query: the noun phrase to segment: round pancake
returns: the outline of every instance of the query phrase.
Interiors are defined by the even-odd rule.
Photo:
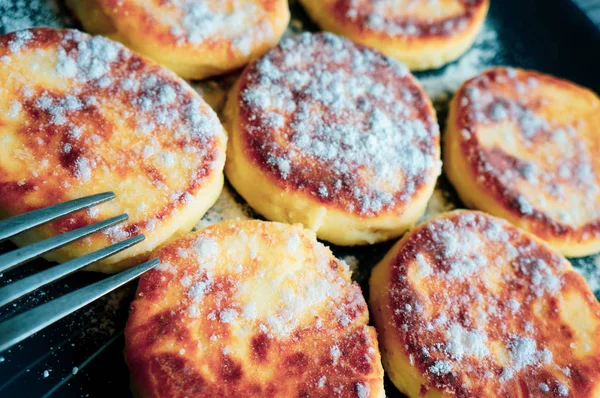
[[[470,48],[483,24],[489,7],[489,0],[311,0],[300,0],[308,14],[321,28],[349,38],[356,42],[375,48],[387,55],[405,63],[412,70],[420,70],[437,68],[456,59]]]
[[[226,175],[231,183],[253,208],[270,220],[299,223],[317,232],[318,237],[340,245],[368,244],[398,236],[415,223],[423,213],[441,168],[439,142],[439,131],[433,107],[420,86],[402,64],[373,50],[329,33],[314,34],[304,33],[284,41],[259,60],[248,66],[231,92],[225,112],[229,123],[230,141],[226,166]]]
[[[125,356],[132,373],[132,385],[140,397],[306,397],[384,397],[383,376],[375,330],[368,326],[368,310],[359,286],[351,281],[348,267],[333,256],[329,249],[316,241],[314,233],[299,226],[251,220],[219,223],[188,235],[155,252],[162,265],[142,276],[125,331]]]
[[[226,137],[215,113],[187,84],[173,73],[142,58],[119,44],[98,36],[92,37],[77,31],[36,28],[0,36],[0,145],[2,149],[0,160],[0,216],[7,217],[91,194],[109,191],[116,192],[116,199],[88,210],[68,216],[15,238],[15,242],[20,245],[69,231],[126,212],[130,216],[128,221],[47,255],[48,259],[63,262],[134,235],[144,233],[147,240],[91,267],[99,271],[113,272],[146,258],[151,250],[178,234],[189,231],[218,197],[222,187]]]
[[[452,100],[444,143],[445,170],[451,182],[466,205],[506,219],[545,240],[565,256],[580,256],[590,254],[600,250],[600,135],[600,99],[591,91],[569,82],[533,71],[518,70],[510,68],[497,68],[488,71],[464,83]]]
[[[101,34],[121,42],[137,52],[146,56],[169,68],[186,79],[200,79],[229,72],[241,67],[253,59],[263,54],[277,43],[287,26],[290,18],[287,0],[227,0],[223,1],[183,0],[66,0],[69,6],[87,31],[94,34]]]
[[[393,383],[409,397],[600,397],[600,305],[583,278],[572,267],[569,262],[540,240],[500,219],[475,211],[456,211],[447,213],[412,230],[396,245],[374,269],[370,281],[370,307],[379,336],[384,366]]]

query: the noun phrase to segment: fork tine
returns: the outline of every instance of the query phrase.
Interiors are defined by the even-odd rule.
[[[0,289],[0,307],[9,303],[36,289],[59,279],[81,268],[103,259],[145,240],[145,235],[138,235],[136,236],[105,248],[53,267],[20,280],[9,284]]]
[[[72,213],[104,202],[113,199],[116,195],[112,192],[106,192],[73,200],[55,205],[43,208],[24,214],[6,219],[0,221],[0,241],[45,223]]]
[[[126,220],[128,217],[127,213],[96,223],[59,235],[50,238],[21,248],[2,255],[0,255],[0,273],[4,272],[25,262],[41,255],[45,253],[62,247],[72,242],[90,235],[102,229]]]
[[[47,326],[75,311],[124,284],[137,277],[155,266],[160,262],[157,258],[142,264],[65,295],[11,318],[0,324],[0,353]]]

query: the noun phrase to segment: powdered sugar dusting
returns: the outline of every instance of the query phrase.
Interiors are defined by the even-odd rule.
[[[341,3],[345,6],[343,15],[350,22],[375,32],[389,36],[408,38],[429,35],[451,35],[461,32],[469,26],[469,20],[474,8],[481,7],[481,1],[467,1],[459,3],[461,8],[455,8],[448,12],[434,0],[424,1],[406,0],[384,1],[364,1],[354,0]],[[429,16],[425,20],[423,15]]]
[[[473,356],[477,358],[482,358],[489,354],[489,350],[487,345],[488,339],[485,332],[476,330],[470,331],[464,328],[459,323],[454,323],[449,326],[446,335],[449,340],[446,345],[446,350],[453,359],[460,361],[465,356]]]
[[[369,49],[355,46],[350,41],[327,33],[318,35],[305,33],[286,40],[251,67],[246,76],[241,95],[241,108],[247,119],[244,127],[250,147],[260,149],[257,155],[273,173],[282,179],[308,190],[322,201],[344,206],[348,210],[366,214],[371,214],[410,200],[413,194],[424,184],[439,174],[441,163],[438,158],[437,145],[440,133],[432,115],[423,116],[418,110],[425,106],[424,99],[404,66]],[[285,150],[275,143],[285,141]],[[319,174],[315,176],[315,163]],[[311,60],[309,65],[302,60]]]
[[[156,65],[147,63],[122,45],[100,36],[93,37],[75,30],[55,30],[37,28],[14,32],[8,35],[3,53],[11,60],[26,61],[23,67],[10,73],[11,89],[8,113],[18,124],[14,131],[27,132],[17,135],[25,146],[6,149],[12,157],[30,170],[32,191],[39,191],[41,196],[56,197],[47,189],[58,184],[66,190],[65,198],[106,190],[118,191],[116,200],[100,209],[110,208],[111,215],[127,212],[131,218],[124,224],[106,229],[102,234],[113,243],[143,232],[155,231],[160,223],[196,200],[195,196],[210,172],[223,167],[225,134],[215,113],[181,80]],[[60,228],[60,233],[85,221],[70,216]],[[134,179],[145,187],[139,192],[133,192],[130,183]],[[89,213],[90,218],[101,218],[108,214],[99,210]],[[151,191],[152,200],[142,202],[136,195],[149,195]],[[18,203],[9,205],[12,212],[20,212]],[[139,201],[140,205],[132,209],[123,207]],[[151,246],[160,243],[150,236]],[[44,73],[40,73],[38,65],[45,65]]]
[[[269,23],[265,20],[267,11],[261,5],[237,0],[229,2],[222,2],[190,0],[169,0],[160,6],[165,7],[165,13],[169,15],[170,9],[175,9],[178,17],[174,19],[165,19],[170,33],[176,40],[179,45],[188,44],[194,46],[203,46],[218,41],[226,40],[234,51],[238,52],[242,56],[249,56],[256,43],[273,40],[273,32]],[[160,9],[155,17],[161,18]]]
[[[170,308],[165,315],[182,329],[194,330],[198,350],[192,352],[197,356],[217,354],[226,364],[242,355],[249,355],[256,360],[269,359],[275,353],[286,361],[287,370],[299,360],[305,370],[315,375],[309,386],[329,396],[340,392],[344,396],[354,393],[366,397],[370,396],[374,384],[370,377],[365,377],[365,364],[376,367],[376,340],[372,338],[374,330],[366,325],[367,307],[358,285],[350,281],[347,269],[332,256],[331,252],[298,225],[292,226],[278,223],[226,221],[217,225],[209,226],[157,252],[163,266],[153,270],[150,277],[157,285],[141,282],[135,307],[150,302],[163,302],[163,296],[169,290],[169,297],[179,297],[168,302]],[[158,344],[168,347],[175,335],[167,332]],[[310,352],[317,361],[305,361],[299,352]],[[145,314],[133,311],[132,316],[144,318]],[[193,354],[186,344],[185,356]],[[181,344],[172,344],[175,353]],[[379,374],[375,367],[367,373]]]
[[[355,317],[356,305],[363,309],[362,298],[358,289],[347,289],[348,283],[334,270],[330,268],[331,254],[326,248],[317,242],[313,243],[314,255],[308,264],[302,263],[302,267],[316,267],[316,271],[307,272],[303,282],[291,273],[277,271],[269,262],[265,263],[265,269],[246,265],[243,261],[263,261],[261,256],[264,249],[260,240],[260,230],[250,235],[242,230],[233,233],[232,241],[223,247],[211,234],[212,228],[206,228],[185,248],[179,248],[176,256],[197,261],[199,265],[198,271],[192,273],[185,271],[178,281],[190,300],[184,313],[191,318],[231,324],[250,321],[255,322],[263,318],[263,330],[271,336],[288,336],[299,324],[303,313],[316,306],[322,306],[324,302],[335,302],[334,319],[347,327]],[[227,283],[232,287],[227,300],[219,299],[215,308],[206,308],[207,297],[218,294],[218,289],[222,289],[223,255],[232,256],[243,248],[242,253],[248,252],[248,258],[238,254],[233,258],[227,258],[234,263],[225,268],[232,278],[236,278],[249,272],[254,274],[252,278],[244,278],[244,282]],[[252,300],[241,303],[248,299],[247,294],[254,290],[254,284],[273,286],[269,293],[273,296],[269,303],[271,309],[266,313]],[[286,256],[305,252],[299,247],[306,247],[306,238],[299,233],[299,226],[294,231],[290,231],[284,245]],[[335,363],[341,355],[341,350],[334,345],[331,352]],[[177,271],[170,267],[156,268],[162,272],[172,273]],[[164,265],[177,260],[165,259]],[[277,290],[280,285],[289,287]]]
[[[596,204],[600,194],[600,182],[594,174],[593,147],[589,142],[589,131],[586,127],[586,120],[548,116],[561,111],[562,103],[546,98],[536,91],[541,85],[554,90],[564,90],[563,86],[552,79],[534,72],[504,68],[495,68],[469,81],[457,100],[457,113],[469,121],[463,126],[468,133],[459,138],[463,141],[471,145],[461,155],[471,157],[473,164],[477,164],[476,176],[480,182],[487,181],[493,191],[497,191],[512,202],[512,207],[522,215],[530,219],[546,217],[547,228],[562,234],[567,229],[576,229],[600,220],[600,209]],[[501,137],[496,137],[491,131],[501,131]],[[596,107],[600,107],[600,103],[596,101]]]
[[[536,314],[532,308],[544,308],[551,303],[563,303],[563,291],[570,269],[564,259],[521,233],[504,221],[477,212],[462,211],[429,221],[408,237],[393,263],[390,277],[389,298],[377,306],[388,305],[399,337],[406,343],[413,362],[420,361],[436,387],[467,394],[474,385],[484,385],[496,395],[502,395],[509,380],[528,379],[537,390],[541,382],[550,388],[558,388],[559,381],[567,386],[572,369],[563,370],[553,353],[568,347],[573,340],[560,338],[544,339],[539,338],[541,331],[554,330],[555,325],[548,328],[546,315]]]

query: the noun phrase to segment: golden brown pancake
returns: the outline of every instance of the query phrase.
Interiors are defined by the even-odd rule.
[[[231,183],[253,208],[270,220],[299,223],[317,232],[318,237],[337,244],[348,245],[373,243],[398,236],[415,223],[423,213],[440,171],[439,148],[439,132],[434,109],[418,83],[402,64],[373,50],[329,33],[315,34],[305,33],[286,40],[259,60],[248,66],[230,93],[226,114],[229,124],[230,137],[226,175]]]
[[[466,205],[504,218],[545,240],[565,255],[578,257],[600,251],[600,129],[600,99],[592,91],[563,80],[538,72],[496,67],[464,83],[452,100],[444,147],[445,169],[450,180]]]
[[[65,261],[141,233],[146,235],[146,241],[93,266],[98,271],[113,272],[145,258],[151,250],[178,234],[189,231],[215,201],[222,187],[226,137],[215,113],[187,84],[173,73],[131,52],[120,44],[98,36],[92,37],[77,31],[36,28],[0,36],[0,138],[2,153],[0,160],[0,215],[4,217],[23,213],[83,196],[106,191],[116,192],[116,199],[89,210],[65,217],[14,239],[20,245],[75,229],[125,212],[129,214],[128,221],[59,250],[47,256],[50,260]]]
[[[184,78],[199,79],[228,72],[244,65],[250,60],[263,54],[277,43],[287,26],[290,17],[287,0],[228,0],[218,1],[196,0],[66,0],[69,6],[87,31],[94,34],[101,34],[123,43],[132,49],[171,69]]]
[[[348,266],[333,257],[329,249],[316,241],[314,233],[300,227],[254,220],[250,221],[226,221],[187,235],[154,253],[161,261],[161,265],[142,276],[125,331],[125,356],[131,371],[134,388],[140,397],[332,397],[383,397],[383,375],[375,330],[368,326],[368,311],[359,286],[351,281]]]
[[[572,267],[568,261],[540,240],[500,219],[479,212],[456,211],[447,213],[412,230],[398,243],[374,269],[370,281],[370,307],[380,339],[384,367],[395,385],[410,397],[600,397],[600,305],[583,278]]]
[[[489,5],[489,0],[300,0],[310,17],[322,28],[374,48],[405,63],[411,70],[420,70],[436,68],[454,60],[470,48],[485,19]]]

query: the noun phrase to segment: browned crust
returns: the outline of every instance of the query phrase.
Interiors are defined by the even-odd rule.
[[[472,104],[465,106],[460,105],[465,97],[465,91],[470,88],[475,87],[483,91],[489,81],[497,81],[508,78],[509,69],[501,67],[489,70],[465,82],[457,92],[452,102],[452,106],[455,117],[448,123],[453,123],[457,133],[465,129],[472,132],[468,139],[459,133],[458,139],[460,143],[461,156],[467,159],[470,170],[477,184],[481,186],[494,200],[515,217],[526,221],[528,230],[543,239],[550,241],[554,239],[565,239],[580,242],[584,242],[600,235],[600,220],[593,220],[582,226],[577,227],[559,222],[543,211],[535,207],[527,214],[522,213],[518,200],[520,193],[516,190],[508,187],[500,181],[499,175],[490,171],[489,164],[500,165],[501,170],[518,170],[521,161],[496,147],[491,150],[487,150],[482,146],[476,133],[478,124],[475,118]],[[589,91],[571,82],[534,71],[514,70],[516,74],[516,80],[522,84],[526,85],[529,79],[536,79],[543,85],[548,84],[574,91],[584,91],[586,95],[590,95]],[[526,108],[533,111],[539,108],[541,99],[537,98],[529,102]],[[536,137],[532,145],[549,139],[550,131],[546,131]],[[590,143],[595,146],[590,153],[598,153],[600,149],[600,140],[596,137]],[[549,183],[556,183],[559,179],[555,179]]]
[[[165,25],[150,12],[147,4],[138,5],[126,0],[96,0],[115,25],[120,27],[119,31],[126,39],[129,31],[134,30],[139,37],[150,38],[161,46],[171,49],[179,49],[187,52],[202,53],[208,51],[224,51],[231,48],[231,38],[221,39],[217,37],[210,37],[199,45],[183,41],[172,33],[169,26]],[[259,9],[265,13],[264,17],[255,25],[258,26],[262,23],[277,17],[283,8],[283,2],[279,0],[253,0],[253,4]],[[151,0],[151,7],[164,7],[168,10],[173,10],[178,6],[163,0]]]
[[[509,397],[518,396],[561,396],[554,386],[558,377],[546,368],[526,367],[512,379],[502,380],[503,368],[488,360],[466,356],[459,361],[460,368],[441,375],[432,374],[431,369],[437,360],[448,360],[448,354],[442,354],[446,328],[441,326],[427,327],[443,314],[447,314],[448,321],[456,322],[467,329],[475,329],[475,309],[479,305],[495,305],[496,311],[487,311],[484,329],[490,341],[507,341],[512,333],[527,335],[527,322],[533,323],[534,333],[530,336],[539,344],[550,344],[557,370],[569,368],[570,397],[592,397],[600,377],[600,368],[596,365],[600,359],[600,353],[593,343],[592,354],[584,358],[576,358],[573,353],[573,342],[578,341],[571,327],[560,319],[559,307],[560,295],[573,294],[581,296],[592,315],[600,320],[600,305],[589,288],[584,278],[571,267],[568,261],[532,236],[503,221],[480,212],[468,211],[455,211],[416,227],[392,249],[394,253],[387,268],[389,284],[386,288],[385,300],[379,304],[389,308],[390,321],[396,331],[395,337],[415,368],[426,377],[427,384],[420,386],[424,395],[430,388],[437,388],[460,397],[487,396]],[[448,273],[448,257],[445,253],[448,246],[431,237],[436,233],[433,224],[441,220],[449,221],[461,234],[473,232],[483,240],[482,234],[494,223],[502,225],[507,240],[486,242],[486,247],[477,251],[485,256],[487,262],[494,261],[495,256],[507,256],[502,245],[508,242],[520,252],[507,274],[498,277],[504,285],[500,291],[491,292],[479,277],[484,275],[489,264],[484,264],[482,270],[461,280],[444,278],[435,273]],[[560,294],[545,293],[540,297],[530,280],[532,267],[527,258],[543,261],[563,281]],[[431,263],[432,276],[416,281],[408,274],[409,266],[415,266],[417,254],[423,256]],[[427,318],[415,308],[424,305],[424,296],[429,300]],[[540,383],[547,383],[552,391],[542,394],[539,387]],[[543,314],[536,313],[534,302],[542,300]],[[508,304],[514,299],[521,305],[516,311]],[[600,327],[596,327],[592,339],[600,340]],[[470,388],[466,387],[465,378],[471,379]]]
[[[396,40],[400,38],[408,42],[425,41],[450,38],[469,30],[470,26],[478,24],[489,8],[489,0],[476,0],[470,1],[456,0],[463,8],[462,13],[445,18],[428,21],[424,21],[409,17],[393,17],[393,23],[400,26],[412,25],[418,29],[417,34],[391,34],[384,31],[376,30],[369,26],[370,7],[373,0],[363,0],[356,16],[348,14],[352,0],[334,0],[327,3],[329,12],[335,20],[342,25],[351,26],[360,35],[366,35],[384,40],[392,38]]]
[[[115,82],[103,89],[98,87],[97,81],[78,82],[76,92],[55,91],[42,86],[30,86],[31,95],[26,96],[22,93],[11,93],[22,105],[27,120],[19,128],[18,137],[36,161],[30,167],[37,172],[25,178],[19,178],[0,163],[0,206],[7,215],[20,214],[73,199],[64,184],[83,188],[86,192],[93,193],[76,176],[76,161],[83,157],[94,159],[98,168],[105,168],[125,181],[130,175],[143,176],[154,184],[164,183],[165,176],[162,171],[150,165],[144,165],[140,154],[127,147],[114,146],[114,133],[117,128],[112,121],[107,118],[96,104],[89,104],[67,114],[67,122],[60,125],[49,123],[52,117],[51,112],[36,105],[41,96],[56,99],[65,94],[71,94],[83,103],[91,97],[101,101],[104,107],[110,106],[130,113],[130,117],[122,117],[128,128],[135,129],[137,113],[141,106],[134,93],[119,88],[119,82],[128,77],[140,80],[144,77],[155,76],[159,82],[170,86],[174,91],[179,107],[184,109],[200,99],[173,74],[115,43],[119,50],[118,58],[107,75]],[[182,154],[184,147],[192,148],[206,155],[196,168],[188,170],[195,178],[189,178],[187,186],[163,206],[155,209],[142,220],[123,223],[123,230],[129,237],[144,231],[150,219],[167,220],[175,211],[185,207],[187,195],[195,195],[206,183],[207,178],[215,172],[210,165],[217,160],[222,149],[216,137],[210,140],[197,136],[190,139],[174,139],[161,141],[162,149]],[[58,30],[47,28],[34,28],[28,30],[34,36],[21,47],[20,51],[39,49],[54,49],[59,45],[68,53],[77,49],[77,40],[88,40],[91,36],[72,30]],[[79,212],[46,225],[53,234],[63,233],[96,222],[87,212]],[[0,36],[0,56],[19,57],[11,54],[10,43],[16,38],[16,33]],[[80,138],[75,142],[70,132],[72,124],[85,129]],[[148,92],[147,96],[158,103],[158,92]],[[49,167],[40,167],[41,159],[50,159]],[[172,134],[172,126],[163,128],[163,134]],[[183,116],[172,124],[179,125],[184,120]],[[72,149],[67,153],[62,149],[69,144]],[[0,115],[0,134],[3,123]],[[96,136],[94,140],[88,140],[92,134]]]
[[[181,277],[199,272],[200,268],[194,256],[179,257],[180,249],[188,250],[200,233],[192,234],[158,250],[155,255],[164,264],[171,264],[175,271],[152,270],[142,276],[125,331],[125,357],[133,377],[134,384],[144,397],[181,397],[192,396],[215,397],[233,396],[272,397],[295,391],[297,397],[329,397],[338,394],[346,397],[358,397],[357,383],[369,383],[382,377],[378,353],[372,351],[376,340],[374,331],[366,326],[344,326],[329,317],[334,315],[321,313],[314,316],[323,320],[323,327],[317,328],[314,323],[298,327],[288,336],[275,338],[260,331],[247,337],[249,357],[242,362],[228,355],[206,355],[198,341],[207,342],[210,335],[218,335],[220,339],[229,340],[236,331],[226,324],[211,321],[205,316],[193,320],[193,328],[186,309],[192,302],[180,284]],[[256,221],[213,225],[201,231],[202,236],[218,240],[241,231],[250,234],[258,231],[262,239],[267,239],[274,245],[281,245],[281,237],[272,235],[275,230],[267,223]],[[215,278],[202,303],[206,313],[213,307],[232,307],[237,280],[233,274],[223,274]],[[357,284],[348,282],[348,294],[352,301],[349,316],[353,320],[364,317],[368,310]],[[172,341],[185,348],[185,356],[164,352],[164,341]],[[255,272],[262,266],[258,257],[243,264],[244,272]],[[334,363],[327,343],[335,343],[340,349],[339,360]],[[345,266],[331,255],[329,266],[334,271]],[[252,369],[268,366],[269,377],[262,377]],[[214,375],[213,379],[205,378],[206,373]],[[148,311],[157,314],[148,318]],[[326,381],[318,383],[324,375]]]
[[[315,158],[306,155],[309,159],[303,159],[302,163],[292,163],[288,178],[283,178],[274,165],[272,160],[273,152],[278,156],[288,153],[289,139],[297,131],[289,122],[297,112],[293,111],[286,115],[287,122],[281,131],[274,131],[264,124],[263,119],[259,117],[259,110],[243,98],[244,91],[257,85],[262,78],[258,68],[259,60],[246,67],[241,76],[234,97],[238,103],[237,126],[239,130],[240,144],[248,159],[259,168],[272,182],[288,192],[303,192],[312,200],[330,207],[352,213],[360,217],[372,217],[378,214],[402,214],[412,199],[420,194],[431,183],[432,173],[431,167],[425,172],[406,181],[405,186],[409,185],[414,186],[414,194],[407,196],[404,189],[389,193],[393,196],[392,204],[383,206],[380,211],[361,211],[361,203],[353,194],[353,189],[364,184],[358,175],[360,170],[354,166],[354,173],[348,173],[342,176],[335,175],[327,165]],[[339,37],[344,42],[344,49],[355,49],[371,52],[379,63],[376,68],[368,72],[368,76],[383,84],[391,83],[395,89],[395,100],[399,102],[403,93],[409,93],[412,99],[410,103],[410,119],[416,119],[422,122],[430,135],[428,144],[418,148],[439,159],[439,133],[434,108],[416,79],[408,73],[400,79],[388,65],[389,59],[382,54],[360,44]],[[276,68],[281,68],[287,51],[279,45],[264,56],[269,58]],[[352,65],[336,64],[332,59],[325,69],[333,71],[341,71],[352,74]],[[323,197],[317,194],[320,187],[324,185],[331,193],[337,181],[341,181],[342,186],[334,196]],[[311,35],[320,43],[327,41],[323,33]],[[303,58],[302,70],[306,70],[312,60]],[[289,86],[284,80],[277,80],[278,86]],[[294,93],[298,98],[302,98],[303,93]],[[334,160],[344,162],[343,157]]]

